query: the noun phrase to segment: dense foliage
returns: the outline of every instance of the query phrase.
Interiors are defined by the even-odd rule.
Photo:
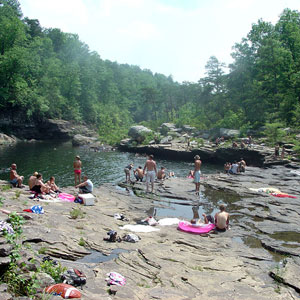
[[[300,12],[285,9],[276,25],[259,20],[252,28],[246,38],[234,46],[233,61],[228,74],[224,71],[225,65],[212,56],[206,66],[206,76],[196,83],[186,82],[180,84],[161,74],[154,74],[149,70],[143,70],[136,66],[121,64],[101,59],[97,53],[90,51],[87,45],[80,41],[76,34],[65,33],[55,28],[42,28],[37,20],[23,18],[18,0],[0,0],[0,110],[7,115],[20,115],[27,120],[41,120],[45,118],[60,118],[90,124],[99,129],[100,135],[112,143],[126,135],[128,127],[134,123],[144,122],[151,127],[155,127],[166,121],[171,121],[179,124],[189,124],[201,129],[220,127],[240,128],[244,130],[278,122],[284,125],[300,127]]]

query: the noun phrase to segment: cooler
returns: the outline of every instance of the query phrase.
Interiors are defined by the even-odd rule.
[[[95,204],[95,196],[93,194],[89,193],[85,194],[78,194],[78,198],[82,199],[84,205],[86,206],[90,206]]]

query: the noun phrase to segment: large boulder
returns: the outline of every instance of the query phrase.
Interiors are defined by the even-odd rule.
[[[189,125],[183,125],[182,128],[184,132],[191,133],[195,131],[196,129],[196,128]]]
[[[1,133],[0,134],[0,145],[8,145],[16,143],[17,141],[16,139],[5,134]]]
[[[226,138],[230,138],[235,137],[240,135],[240,130],[230,129],[224,128],[220,128],[220,136],[224,136]]]
[[[132,138],[134,140],[140,143],[144,141],[147,135],[152,133],[152,130],[144,126],[136,125],[138,126],[133,126],[129,129],[128,136]]]
[[[89,145],[93,144],[98,143],[98,139],[95,137],[89,137],[78,134],[77,134],[73,137],[72,141],[72,145],[75,146],[80,146]],[[100,143],[99,144],[100,146]]]
[[[163,123],[160,128],[160,133],[163,135],[167,135],[169,131],[173,131],[176,130],[176,125],[172,123]]]

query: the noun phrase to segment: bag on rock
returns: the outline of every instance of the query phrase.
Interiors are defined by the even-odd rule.
[[[73,268],[73,269],[66,270],[68,271],[62,275],[61,278],[63,280],[63,284],[64,283],[75,286],[81,286],[85,284],[86,284],[86,276],[84,273],[77,269]]]

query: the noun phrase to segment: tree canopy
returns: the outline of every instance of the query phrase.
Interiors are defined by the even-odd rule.
[[[279,122],[284,125],[300,127],[300,13],[286,8],[275,25],[259,20],[241,42],[234,45],[232,56],[234,61],[229,67],[229,72],[225,72],[225,65],[212,55],[206,66],[206,76],[197,82],[175,82],[172,77],[155,73],[137,66],[102,60],[98,53],[90,51],[89,47],[79,39],[78,35],[63,32],[57,28],[42,28],[37,19],[23,18],[18,0],[0,0],[0,106],[2,113],[10,115],[21,115],[24,120],[41,120],[49,118],[60,118],[77,122],[84,122],[99,129],[100,135],[109,137],[111,143],[126,135],[127,128],[133,123],[146,122],[151,127],[155,127],[164,122],[174,122],[178,124],[189,124],[201,129],[220,127],[240,128],[245,126],[254,128],[270,123]]]

